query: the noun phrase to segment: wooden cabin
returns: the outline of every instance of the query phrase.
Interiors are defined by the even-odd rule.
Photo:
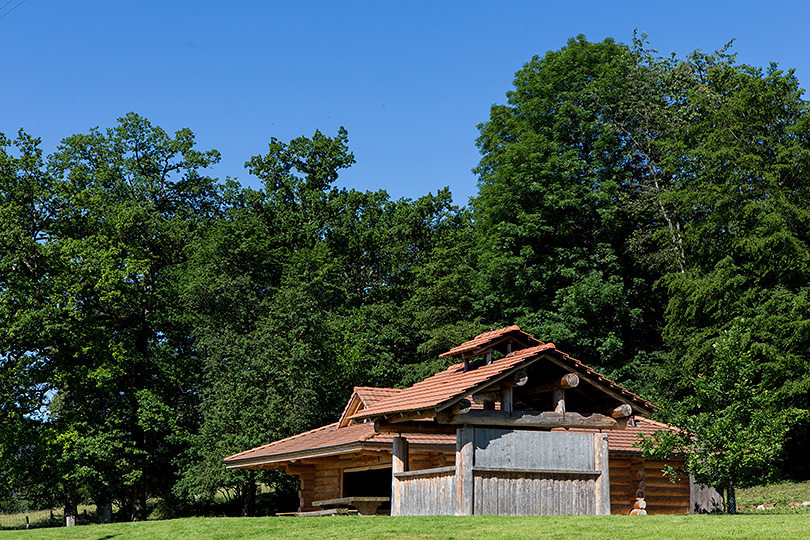
[[[678,465],[684,458],[674,455],[667,463],[646,461],[636,446],[640,435],[673,428],[645,418],[652,412],[652,404],[602,376],[549,343],[543,343],[515,326],[484,333],[442,355],[460,361],[447,369],[406,389],[356,387],[338,422],[225,458],[228,468],[279,469],[300,478],[299,515],[357,512],[361,514],[426,515],[455,514],[537,515],[630,513],[673,514],[700,511],[718,502],[715,492],[691,485],[689,477],[673,482],[661,472],[665,464]]]

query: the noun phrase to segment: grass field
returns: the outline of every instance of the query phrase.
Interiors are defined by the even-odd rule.
[[[474,517],[428,517],[346,516],[319,518],[198,518],[105,525],[90,525],[72,528],[38,529],[27,531],[0,531],[0,540],[36,539],[53,540],[270,540],[284,539],[305,540],[499,540],[531,539],[610,540],[622,539],[643,540],[737,540],[754,539],[806,540],[810,535],[810,515],[791,515],[613,516],[508,518],[484,516]]]
[[[802,506],[801,502],[810,500],[810,481],[751,488],[738,492],[738,502],[746,515],[730,516],[615,516],[511,518],[497,517],[433,517],[413,518],[348,516],[317,518],[200,518],[82,526],[69,529],[63,528],[0,531],[0,540],[32,539],[55,540],[215,540],[245,539],[260,540],[292,539],[297,540],[321,539],[348,540],[484,540],[516,539],[627,540],[810,539],[810,506]],[[50,520],[50,511],[28,513],[32,526],[46,526]],[[0,516],[12,521],[0,523],[0,527],[24,525],[24,514]],[[60,523],[62,516],[58,509],[54,514],[55,521]],[[759,504],[768,505],[768,510],[755,510]],[[91,506],[79,511],[88,510],[90,520],[93,516]]]

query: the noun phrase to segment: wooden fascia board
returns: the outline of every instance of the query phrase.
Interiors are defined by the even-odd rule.
[[[455,428],[448,428],[447,426],[439,424],[433,421],[411,421],[392,423],[378,421],[375,422],[375,432],[380,433],[420,434],[455,434]]]
[[[434,414],[431,408],[427,406],[427,408],[385,414],[380,416],[382,419],[390,423],[394,423],[405,422],[413,420],[433,418]]]
[[[528,358],[494,378],[483,381],[471,389],[467,390],[462,394],[438,404],[434,408],[437,413],[450,407],[462,400],[490,386],[498,383],[511,376],[517,371],[524,368],[538,360],[542,355],[542,353],[536,356]]]
[[[252,465],[259,465],[276,463],[280,463],[288,461],[326,457],[362,450],[367,443],[360,442],[356,442],[345,445],[341,445],[297,452],[291,452],[269,456],[257,457],[231,461],[225,463],[226,468],[248,468]]]
[[[593,380],[588,374],[572,368],[571,366],[547,353],[544,352],[539,355],[547,359],[556,365],[570,372],[575,373],[580,376],[582,380],[622,403],[628,404],[638,413],[644,415],[651,415],[653,411],[643,407],[634,401],[614,391],[598,381]]]
[[[338,422],[338,427],[345,427],[350,424],[349,418],[360,411],[365,405],[359,395],[355,392],[352,396]]]
[[[293,452],[268,456],[242,459],[224,463],[227,469],[243,469],[258,465],[281,464],[285,462],[330,457],[366,450],[382,451],[391,450],[391,443],[387,441],[364,441],[350,444],[299,452]],[[435,451],[446,451],[448,447],[455,447],[455,442],[446,444],[436,443],[417,443],[411,442],[411,450],[430,452]]]

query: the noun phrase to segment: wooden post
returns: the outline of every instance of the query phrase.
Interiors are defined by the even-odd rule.
[[[514,408],[513,401],[513,386],[503,386],[502,389],[502,401],[501,399],[502,410],[507,413],[512,413]]]
[[[457,500],[458,505],[456,515],[473,515],[474,506],[473,495],[474,488],[473,483],[474,447],[474,429],[466,426],[457,429],[456,464],[456,478]]]
[[[595,482],[595,511],[596,515],[610,515],[611,511],[610,504],[609,456],[608,449],[608,435],[601,433],[594,433],[594,468],[601,471],[601,473]]]
[[[409,451],[407,438],[400,436],[396,436],[393,440],[392,473],[392,486],[391,509],[391,515],[401,515],[402,504],[399,480],[394,475],[397,473],[408,471]]]
[[[562,388],[555,387],[552,391],[552,400],[555,413],[556,412],[564,415],[566,411],[565,398],[565,394]]]

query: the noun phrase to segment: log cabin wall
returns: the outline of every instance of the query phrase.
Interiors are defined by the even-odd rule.
[[[611,455],[609,459],[611,514],[630,515],[638,498],[644,499],[647,514],[686,514],[690,512],[690,483],[688,478],[679,478],[674,484],[662,471],[666,465],[677,467],[683,464],[683,460],[649,461],[640,456],[623,456]]]
[[[307,464],[292,465],[287,468],[288,474],[293,474],[299,476],[299,512],[316,510],[312,503],[316,501],[338,498],[343,496],[343,471],[358,471],[366,469],[390,468],[392,463],[392,456],[390,451],[380,451],[378,452],[362,452],[307,461]],[[413,471],[455,465],[455,454],[451,452],[440,452],[436,451],[426,452],[414,451],[413,446],[409,458],[409,470]]]
[[[623,456],[614,454],[609,457],[611,514],[628,515],[632,509],[639,489],[643,490],[648,514],[684,514],[690,512],[690,487],[688,479],[681,479],[674,484],[661,472],[665,465],[677,466],[679,462],[648,461],[639,456]],[[391,467],[391,452],[367,452],[319,460],[313,464],[290,467],[290,474],[296,474],[300,479],[299,500],[299,511],[309,511],[317,509],[311,503],[316,500],[323,500],[342,496],[342,482],[344,470],[356,470],[364,468]],[[451,466],[455,464],[455,452],[414,452],[412,446],[409,458],[409,470],[413,471]]]

